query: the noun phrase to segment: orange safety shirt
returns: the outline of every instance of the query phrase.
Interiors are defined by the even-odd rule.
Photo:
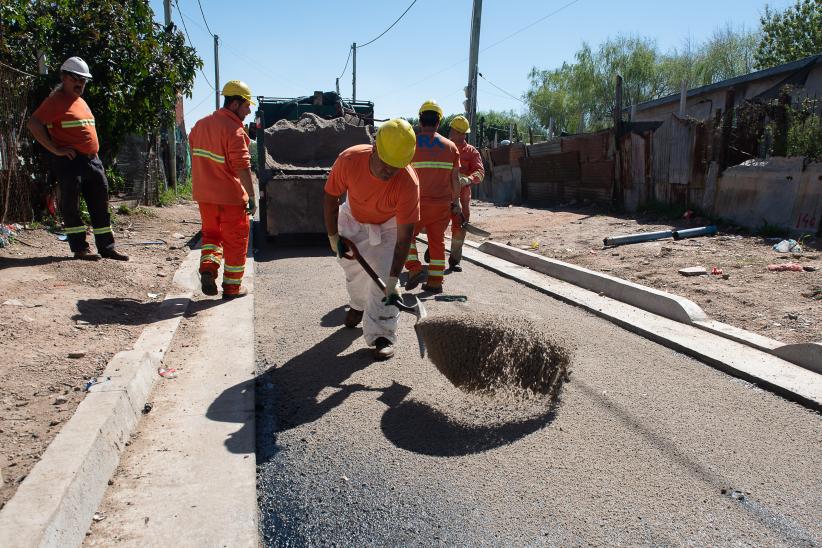
[[[435,131],[425,130],[417,135],[417,141],[416,150],[411,164],[419,177],[420,185],[420,202],[452,202],[452,169],[460,167],[460,156],[457,146],[451,141]]]
[[[246,205],[248,196],[236,172],[249,168],[251,159],[248,147],[250,139],[245,132],[240,118],[228,109],[222,108],[197,122],[191,132],[189,138],[192,160],[192,175],[193,197],[197,202],[224,205]]]
[[[460,175],[468,177],[472,182],[472,184],[480,184],[484,178],[485,172],[481,156],[478,150],[474,147],[466,142],[464,145],[458,148],[460,155]],[[469,198],[471,194],[471,185],[463,186],[460,192],[463,199]]]
[[[387,182],[373,176],[369,167],[369,159],[373,149],[373,145],[355,145],[340,153],[332,168],[325,186],[325,193],[334,196],[340,196],[347,191],[347,199],[354,218],[361,223],[370,224],[381,224],[396,216],[398,224],[414,224],[420,220],[419,197],[419,182],[416,174],[410,166],[398,170]]]
[[[99,152],[99,144],[95,124],[95,119],[88,105],[82,97],[73,97],[62,91],[56,91],[44,100],[33,114],[34,118],[45,124],[52,140],[58,147],[69,147],[84,155],[93,156]]]

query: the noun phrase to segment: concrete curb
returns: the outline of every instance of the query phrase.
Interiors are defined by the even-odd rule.
[[[0,547],[76,546],[81,544],[107,487],[107,483],[117,467],[122,449],[135,429],[157,376],[156,370],[161,363],[193,294],[200,251],[191,251],[175,273],[170,292],[160,306],[158,314],[162,319],[146,327],[132,350],[117,353],[108,364],[102,376],[112,380],[95,385],[48,447],[41,458],[0,513]]]
[[[688,299],[574,265],[494,242],[477,243],[466,241],[466,245],[488,254],[567,282],[669,319],[683,323],[760,350],[815,372],[822,374],[822,344],[817,343],[797,344],[787,344],[720,322],[711,320],[697,304]]]

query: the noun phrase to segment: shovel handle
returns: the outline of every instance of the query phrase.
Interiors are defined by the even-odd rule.
[[[350,252],[350,254],[344,254],[343,258],[356,260],[377,285],[381,291],[385,292],[386,288],[385,283],[362,256],[355,244],[346,238],[340,237],[343,243]],[[398,300],[388,303],[403,311],[416,314],[416,306],[411,306],[407,305],[401,301]]]

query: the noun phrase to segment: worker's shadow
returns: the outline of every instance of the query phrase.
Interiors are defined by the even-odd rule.
[[[408,387],[395,383],[391,387],[387,388],[379,399],[389,407],[382,416],[381,428],[386,438],[399,448],[429,456],[463,456],[482,452],[512,443],[549,425],[556,416],[557,402],[547,408],[544,413],[530,418],[501,424],[487,425],[473,425],[463,424],[453,418],[423,402],[405,398],[412,390]]]
[[[191,317],[204,310],[225,302],[220,299],[206,299],[194,301],[182,297],[166,299],[162,301],[149,301],[145,302],[129,298],[107,297],[98,299],[82,299],[77,301],[77,307],[78,313],[71,317],[74,321],[80,321],[93,325],[144,325],[182,316]]]

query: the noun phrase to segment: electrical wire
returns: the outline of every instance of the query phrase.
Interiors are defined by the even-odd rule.
[[[499,86],[495,84],[486,78],[483,74],[478,72],[478,75],[484,80],[492,86],[505,94],[509,97],[523,104],[527,105],[528,103],[508,92]]]
[[[346,61],[345,66],[338,79],[342,78],[346,71],[354,48],[352,45],[349,49],[349,53]]]
[[[204,22],[206,27],[210,35],[214,36],[214,33],[211,31],[206,19],[200,0],[197,0],[198,5]]]
[[[11,70],[26,76],[34,78],[36,76],[6,64],[2,62],[0,62],[0,66],[4,67]]]
[[[191,47],[196,50],[191,39],[186,27],[185,20],[180,9],[178,0],[175,0],[175,6],[180,16],[181,22],[183,26],[185,34]],[[210,88],[214,91],[216,89],[210,81],[201,67],[200,72]]]
[[[414,5],[418,0],[413,0],[406,10],[385,30],[375,38],[361,45],[358,45],[357,48],[361,48],[367,46],[371,44],[380,38],[384,35],[400,21],[408,12]]]
[[[480,50],[484,52],[500,44],[551,17],[559,13],[569,7],[579,2],[581,0],[572,0],[554,11],[513,32],[507,36],[492,44]]]

